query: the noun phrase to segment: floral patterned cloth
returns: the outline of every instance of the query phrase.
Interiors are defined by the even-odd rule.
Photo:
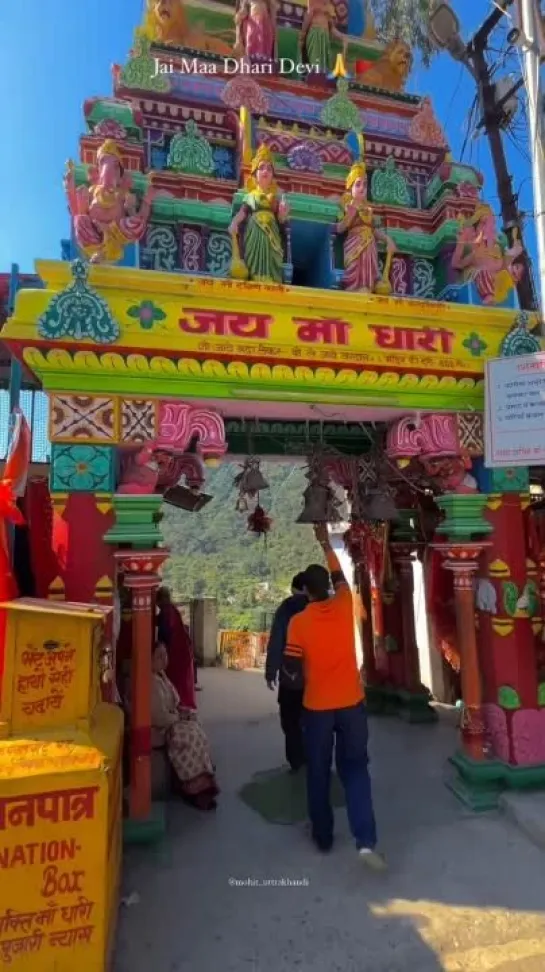
[[[153,677],[152,690],[152,729],[154,746],[165,744],[170,762],[179,780],[183,790],[188,796],[193,797],[206,793],[218,793],[207,737],[194,711],[181,707],[177,691],[164,673],[155,673]]]

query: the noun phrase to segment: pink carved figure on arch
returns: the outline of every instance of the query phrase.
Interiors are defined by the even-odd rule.
[[[155,191],[150,185],[138,210],[136,198],[132,192],[132,176],[124,171],[120,149],[113,139],[106,139],[97,152],[97,165],[89,169],[89,185],[76,187],[74,167],[73,162],[68,162],[64,184],[73,221],[76,240],[83,254],[93,263],[115,263],[122,259],[126,245],[139,241],[143,236],[147,227]]]
[[[523,247],[515,236],[512,247],[504,249],[499,241],[494,213],[487,204],[479,204],[473,216],[461,223],[454,252],[451,261],[453,269],[461,271],[464,281],[474,281],[478,294],[485,305],[502,304],[523,272],[522,267],[514,262],[523,253]]]
[[[154,444],[149,444],[134,453],[134,451],[123,457],[120,483],[117,490],[118,494],[135,495],[150,495],[155,493],[158,483],[160,467],[154,452]]]
[[[471,459],[467,456],[461,455],[438,457],[420,456],[419,460],[427,475],[444,492],[462,494],[473,494],[478,492],[477,480],[472,476],[470,471],[472,467]]]
[[[195,491],[200,491],[205,483],[205,475],[202,461],[200,457],[194,454],[180,455],[174,455],[160,451],[156,453],[159,467],[158,487],[164,491],[176,486],[183,477],[188,488]]]
[[[196,452],[206,461],[220,459],[226,454],[227,448],[223,418],[214,411],[187,403],[166,401],[160,404],[159,413],[159,430],[157,446],[178,454],[187,452],[193,440],[196,440]]]
[[[443,491],[466,494],[478,492],[478,485],[471,473],[472,464],[471,459],[462,449],[458,432],[457,417],[452,414],[429,414],[424,416],[407,416],[394,423],[388,430],[386,446],[386,452],[389,458],[399,461],[417,459],[430,479]]]

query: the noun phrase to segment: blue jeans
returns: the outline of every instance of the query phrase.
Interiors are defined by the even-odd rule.
[[[337,772],[344,788],[349,825],[358,848],[374,848],[376,844],[376,829],[368,767],[368,728],[366,706],[362,703],[356,706],[334,710],[304,710],[305,745],[307,760],[307,782],[308,806],[314,840],[326,843],[330,842],[333,836],[334,819],[330,799],[331,767],[334,743]]]

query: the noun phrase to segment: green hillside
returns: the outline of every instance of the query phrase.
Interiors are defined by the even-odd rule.
[[[164,505],[165,515],[161,525],[164,537],[173,554],[165,568],[165,580],[171,587],[175,596],[183,600],[205,595],[217,597],[220,627],[230,629],[264,630],[276,606],[287,595],[292,576],[313,561],[322,562],[322,553],[315,541],[311,526],[299,525],[295,522],[302,509],[302,493],[307,484],[302,465],[262,463],[262,471],[271,487],[261,495],[261,504],[273,520],[272,528],[266,539],[254,537],[247,529],[247,515],[235,512],[237,493],[232,482],[241,468],[236,464],[225,464],[214,470],[208,470],[206,489],[214,498],[201,512],[189,513]]]

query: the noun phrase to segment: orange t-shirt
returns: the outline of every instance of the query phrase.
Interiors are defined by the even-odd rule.
[[[337,709],[354,706],[364,700],[365,692],[357,661],[354,627],[354,609],[352,593],[345,581],[339,585],[334,596],[324,601],[312,602],[290,621],[285,651],[285,656],[302,659],[304,674],[304,707],[313,710]],[[335,555],[331,551],[328,555],[328,562],[331,572],[340,571],[340,566]]]

